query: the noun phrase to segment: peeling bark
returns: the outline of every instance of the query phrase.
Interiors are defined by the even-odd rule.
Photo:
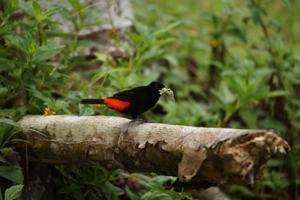
[[[178,176],[180,182],[188,184],[201,185],[201,183],[209,183],[209,185],[230,183],[243,184],[250,184],[260,176],[268,159],[275,153],[286,153],[290,148],[287,142],[272,131],[264,130],[254,130],[219,128],[208,128],[151,123],[144,123],[134,122],[124,118],[103,116],[62,116],[26,116],[18,122],[24,130],[24,137],[29,143],[29,155],[31,159],[49,163],[98,163],[108,168],[121,168],[129,171],[140,172],[155,172],[159,174]]]

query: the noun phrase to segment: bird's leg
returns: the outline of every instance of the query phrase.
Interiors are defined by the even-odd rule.
[[[142,118],[140,118],[136,115],[131,115],[131,119],[133,119],[129,121],[125,127],[124,125],[124,129],[121,132],[120,136],[118,140],[118,145],[120,142],[120,140],[121,142],[124,136],[125,138],[128,133],[130,126],[133,126],[145,123],[148,121]]]
[[[139,117],[137,116],[139,115],[134,114],[130,117],[132,117],[132,121],[131,122],[139,124],[145,123],[148,121],[146,119]]]

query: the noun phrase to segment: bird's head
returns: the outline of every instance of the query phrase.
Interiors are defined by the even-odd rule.
[[[147,86],[152,87],[150,88],[154,91],[158,91],[158,92],[162,89],[166,87],[161,83],[156,81],[154,81],[152,82]]]
[[[155,81],[152,82],[148,85],[152,88],[154,89],[152,90],[158,91],[158,92],[160,96],[165,95],[173,97],[171,98],[174,99],[174,95],[173,91],[169,88],[165,87],[162,83]]]

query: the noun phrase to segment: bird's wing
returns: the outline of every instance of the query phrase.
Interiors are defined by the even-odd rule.
[[[112,96],[115,98],[117,98],[121,100],[128,101],[132,101],[137,98],[137,94],[139,94],[139,92],[144,90],[144,86],[140,86],[142,87],[138,87],[122,91],[117,93]]]
[[[117,94],[113,95],[113,96],[109,98],[114,98],[119,100],[127,102],[131,102],[132,101],[132,97],[131,96],[119,95],[115,95]]]

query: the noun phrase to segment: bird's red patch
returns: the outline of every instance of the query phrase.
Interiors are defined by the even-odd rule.
[[[129,107],[130,106],[130,102],[123,101],[115,98],[106,98],[105,100],[104,98],[104,103],[107,107],[118,111],[122,111]]]

